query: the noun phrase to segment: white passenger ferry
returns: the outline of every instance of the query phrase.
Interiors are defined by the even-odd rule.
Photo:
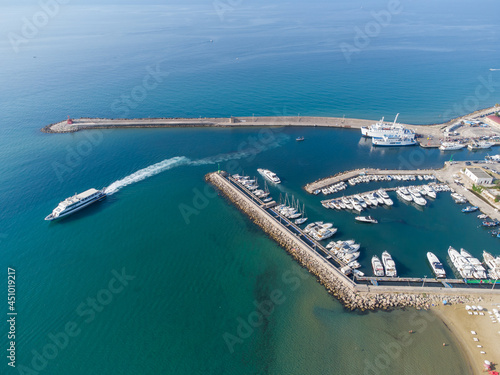
[[[414,145],[417,143],[414,135],[403,136],[401,135],[388,135],[386,134],[382,136],[374,136],[372,139],[372,144],[375,146],[409,146]]]
[[[64,217],[82,209],[87,206],[106,197],[105,189],[99,190],[93,188],[76,195],[70,197],[59,203],[59,205],[54,209],[52,213],[45,218],[45,220],[49,221]]]
[[[384,124],[384,117],[377,123],[373,124],[368,127],[362,127],[361,130],[362,135],[368,137],[398,136],[403,137],[403,136],[414,137],[415,135],[414,131],[410,129],[405,128],[403,125],[396,123],[399,113],[398,113],[393,123],[394,124]]]
[[[263,169],[257,169],[258,173],[260,174],[271,182],[272,182],[276,184],[282,183],[279,177],[273,172],[269,171],[271,170]]]

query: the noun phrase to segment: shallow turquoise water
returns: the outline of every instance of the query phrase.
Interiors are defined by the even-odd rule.
[[[370,19],[370,11],[382,10],[387,4],[373,1],[365,4],[351,3],[312,5],[305,10],[294,3],[271,5],[261,3],[236,5],[221,21],[210,3],[146,7],[109,5],[96,12],[94,6],[74,4],[62,9],[60,15],[15,54],[6,39],[0,43],[3,88],[0,92],[0,171],[2,275],[7,266],[16,267],[18,280],[18,364],[28,365],[51,341],[48,335],[62,332],[67,322],[75,322],[80,330],[40,372],[54,374],[135,373],[297,373],[467,373],[455,343],[443,349],[442,341],[452,342],[445,326],[426,315],[414,318],[413,311],[361,314],[346,312],[310,275],[295,269],[295,262],[224,199],[205,190],[204,174],[219,167],[254,174],[259,166],[276,171],[284,182],[272,195],[288,192],[305,203],[310,219],[332,220],[339,229],[338,239],[356,238],[363,246],[361,262],[367,269],[371,255],[387,249],[393,254],[401,274],[415,276],[430,275],[424,253],[431,250],[443,258],[449,245],[465,248],[478,256],[483,248],[497,253],[498,243],[480,228],[474,215],[462,215],[446,193],[422,211],[398,202],[391,210],[380,209],[369,211],[382,222],[373,227],[354,224],[352,214],[323,210],[319,198],[308,195],[300,188],[307,182],[347,169],[369,166],[392,168],[438,167],[450,157],[435,150],[405,149],[372,149],[352,130],[274,128],[271,134],[257,129],[161,129],[101,131],[54,135],[39,133],[41,127],[69,116],[107,117],[268,115],[289,114],[389,118],[399,112],[401,122],[439,122],[465,100],[498,60],[498,31],[487,7],[458,10],[460,17],[467,13],[468,26],[451,14],[440,14],[436,5],[404,4],[404,11],[349,64],[343,57],[338,44],[352,40],[355,26],[363,27]],[[42,220],[62,198],[89,188],[107,186],[145,167],[177,157],[184,157],[179,165],[123,188],[103,201],[61,222],[47,223]],[[237,336],[239,318],[246,319],[277,290],[283,295],[271,314],[230,349],[224,339],[225,332]],[[127,107],[127,113],[115,102],[133,91],[158,61],[163,76],[146,98]],[[95,316],[89,323],[91,298],[104,299],[115,271],[124,269],[136,278],[94,311]],[[20,29],[20,19],[37,11],[36,4],[25,7],[7,7],[3,32]],[[399,337],[410,329],[418,330],[413,342],[405,347]],[[454,159],[482,158],[486,153],[456,152]],[[477,104],[485,107],[499,101],[496,90]],[[187,219],[180,212],[185,205],[195,209]],[[306,142],[294,142],[297,135],[305,135]],[[262,150],[254,155],[252,141]]]

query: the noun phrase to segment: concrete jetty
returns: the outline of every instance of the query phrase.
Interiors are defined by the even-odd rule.
[[[311,182],[304,186],[304,188],[307,192],[312,194],[316,190],[320,190],[328,186],[336,184],[340,182],[345,182],[352,178],[363,176],[376,175],[374,176],[414,175],[434,175],[436,170],[432,169],[414,170],[394,170],[370,168],[361,168],[358,169],[341,172],[334,175]]]
[[[498,293],[500,289],[492,290],[492,286],[482,285],[449,288],[440,281],[429,281],[433,279],[415,279],[405,278],[385,280],[380,279],[381,285],[370,285],[369,278],[361,279],[357,282],[352,280],[341,272],[332,256],[326,256],[327,249],[311,240],[289,221],[279,215],[271,208],[265,206],[249,192],[243,189],[224,172],[213,172],[205,176],[206,181],[216,187],[219,191],[303,266],[309,270],[328,291],[342,302],[346,308],[363,310],[386,309],[401,307],[413,307],[427,309],[435,302],[447,299],[449,303],[463,303],[473,301],[475,296],[487,293]],[[462,284],[457,280],[447,280],[452,284],[457,285]],[[421,282],[422,286],[414,285]]]
[[[371,125],[375,121],[362,119],[327,117],[291,116],[259,117],[251,116],[249,117],[209,118],[202,117],[196,118],[150,118],[128,119],[84,118],[67,120],[48,125],[42,129],[43,132],[50,133],[60,133],[75,132],[80,130],[97,129],[128,128],[148,128],[171,127],[266,127],[273,126],[277,127],[286,126],[311,127],[331,127],[360,129],[361,127]]]

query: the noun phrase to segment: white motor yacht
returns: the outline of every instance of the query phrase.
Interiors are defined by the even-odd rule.
[[[431,252],[427,252],[427,258],[432,269],[437,278],[442,278],[446,277],[446,273],[442,264],[439,260],[437,256]]]
[[[390,254],[386,251],[385,250],[382,254],[382,261],[385,268],[385,272],[386,276],[391,277],[397,277],[397,272],[396,268],[395,263]]]

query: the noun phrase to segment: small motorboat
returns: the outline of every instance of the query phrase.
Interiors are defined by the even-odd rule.
[[[483,221],[482,224],[483,227],[495,227],[499,225],[500,223],[499,221]]]
[[[304,141],[304,137],[302,136],[298,137],[297,136],[296,141]]]
[[[479,208],[476,206],[468,206],[464,208],[461,211],[465,213],[469,213],[477,211]]]
[[[378,222],[377,220],[370,216],[359,216],[355,217],[355,220],[361,222],[366,223],[370,223],[377,224]]]

